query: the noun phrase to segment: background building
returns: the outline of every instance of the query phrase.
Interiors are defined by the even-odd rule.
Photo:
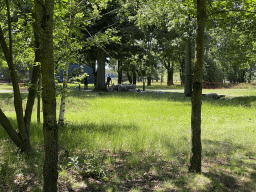
[[[93,70],[92,68],[86,65],[74,64],[70,64],[68,70],[68,75],[71,75],[73,73],[73,69],[76,68],[80,68],[82,67],[85,74],[86,72],[89,76],[88,81],[89,84],[93,84],[94,83],[94,79]],[[58,75],[59,77],[58,81],[60,82],[63,82],[63,77],[64,69],[63,69],[61,70],[60,71]]]

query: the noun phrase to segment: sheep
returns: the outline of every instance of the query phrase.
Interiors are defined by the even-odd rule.
[[[225,95],[219,95],[216,93],[211,93],[207,94],[202,94],[203,96],[214,99],[218,99],[222,97],[225,97]]]

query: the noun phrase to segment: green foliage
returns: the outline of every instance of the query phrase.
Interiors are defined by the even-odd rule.
[[[32,31],[32,26],[31,5],[29,1],[27,4],[20,4],[16,2],[9,2],[11,19],[12,41],[12,48],[14,63],[18,69],[18,73],[26,71],[32,66],[34,59],[33,38],[31,37]],[[4,2],[3,8],[0,12],[1,19],[0,24],[3,29],[5,40],[9,48],[9,46],[8,24],[7,19],[8,19],[6,11],[6,6]],[[6,62],[2,61],[4,62],[0,62],[0,66],[6,67]],[[2,51],[0,57],[3,57]],[[26,74],[26,79],[28,76]]]
[[[223,78],[222,80],[222,73],[221,69],[217,66],[213,59],[211,58],[206,57],[205,60],[203,74],[203,80],[209,82],[222,82]]]
[[[132,179],[148,180],[147,186],[153,186],[151,177],[155,171],[158,177],[163,178],[162,170],[173,172],[176,176],[170,174],[162,186],[163,190],[214,190],[233,191],[213,174],[218,174],[222,177],[236,175],[239,179],[242,174],[249,174],[254,175],[252,171],[239,165],[246,164],[253,170],[253,166],[240,159],[254,155],[253,135],[251,127],[255,124],[254,118],[255,97],[229,98],[216,101],[208,100],[203,100],[203,126],[206,133],[202,135],[205,147],[204,156],[205,163],[213,166],[205,166],[212,175],[200,176],[195,175],[189,176],[176,170],[185,166],[188,161],[189,134],[188,129],[190,122],[186,120],[190,113],[189,100],[176,94],[157,95],[153,93],[146,95],[123,94],[99,96],[94,94],[82,95],[75,93],[68,93],[71,97],[66,100],[71,105],[67,107],[67,127],[60,131],[60,144],[66,146],[70,152],[79,153],[84,150],[86,154],[97,153],[102,150],[108,155],[110,159],[94,157],[87,162],[87,157],[75,154],[68,155],[68,161],[69,169],[79,170],[79,174],[86,179],[90,177],[107,181],[113,179],[113,190],[119,187],[120,179],[124,183]],[[189,33],[194,34],[194,29],[196,10],[195,1],[191,0],[171,2],[167,1],[134,1],[125,3],[117,1],[100,0],[98,1],[82,2],[64,0],[66,1],[56,1],[54,18],[55,22],[54,41],[56,63],[62,68],[69,64],[78,62],[81,57],[86,64],[95,59],[92,55],[95,48],[105,46],[110,55],[123,60],[123,70],[136,71],[141,75],[150,74],[171,62],[179,63],[184,54],[184,40],[191,37]],[[255,1],[207,1],[209,40],[206,45],[204,80],[213,82],[220,81],[222,69],[226,79],[233,81],[246,78],[251,79],[254,74],[255,56]],[[33,31],[32,26],[31,7],[29,3],[17,6],[16,2],[10,1],[11,6],[14,52],[14,58],[17,68],[24,70],[30,67],[34,59]],[[9,153],[13,145],[1,143],[6,150],[0,164],[1,187],[4,182],[10,184],[10,190],[14,190],[12,182],[16,176],[24,172],[18,163],[20,159],[15,160],[14,154]],[[12,107],[13,97],[9,96],[0,100],[1,106],[6,111],[8,116],[15,118]],[[3,27],[7,44],[8,40],[5,3],[0,1],[0,23]],[[41,126],[32,129],[32,139],[35,144],[42,144]],[[36,164],[39,184],[42,176],[41,169],[42,163],[38,155]],[[214,90],[219,93],[243,95],[245,91],[223,90]],[[71,80],[80,81],[87,75],[76,70]],[[169,160],[165,167],[158,165],[157,158],[163,164]],[[246,94],[255,95],[255,90],[247,90]],[[119,173],[112,170],[112,166],[124,172]],[[6,66],[6,62],[0,62],[1,68]],[[34,191],[40,191],[40,187],[34,186]],[[1,139],[6,139],[6,134],[1,134]],[[139,190],[140,186],[129,190]],[[140,158],[144,156],[144,165]],[[226,173],[219,173],[225,168]],[[255,191],[254,184],[250,190]],[[248,182],[242,184],[248,186]],[[98,185],[94,183],[88,186]],[[148,157],[152,162],[147,161]],[[24,96],[24,106],[26,100]]]
[[[71,78],[69,78],[70,83],[71,82],[75,81],[82,82],[82,81],[85,77],[90,76],[86,73],[84,73],[83,66],[78,67],[80,68],[73,68],[72,71],[73,71],[71,75],[70,73]]]

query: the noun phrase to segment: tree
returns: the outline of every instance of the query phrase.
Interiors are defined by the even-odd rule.
[[[53,44],[53,20],[54,0],[45,0],[43,3],[39,0],[35,0],[34,5],[34,16],[35,20],[34,25],[34,30],[35,34],[38,39],[40,46],[38,50],[38,59],[41,63],[42,83],[43,116],[44,118],[43,126],[44,138],[44,145],[45,157],[43,171],[44,182],[43,187],[43,191],[48,192],[52,192],[57,191],[58,167],[57,168],[58,158],[58,129],[56,119],[56,107],[55,88],[54,71]]]
[[[107,91],[107,88],[105,82],[105,69],[106,55],[105,50],[101,47],[99,47],[97,51],[97,62],[98,66],[97,71],[97,76],[96,85],[94,90],[97,91]]]
[[[11,23],[10,12],[8,0],[6,0],[7,13],[8,17],[9,47],[7,45],[1,25],[0,26],[0,42],[10,71],[14,93],[14,103],[18,125],[19,133],[17,133],[2,110],[0,108],[0,114],[1,124],[4,128],[12,140],[20,149],[28,154],[32,152],[29,135],[32,110],[37,89],[36,88],[40,66],[37,62],[40,62],[42,67],[43,104],[44,122],[43,129],[44,127],[44,139],[45,159],[43,175],[44,175],[44,191],[57,191],[57,182],[58,174],[57,170],[58,152],[57,146],[58,144],[58,133],[56,121],[56,106],[55,91],[54,72],[53,49],[53,36],[52,32],[53,28],[53,16],[54,0],[46,0],[44,4],[37,0],[34,3],[34,11],[33,15],[35,19],[34,25],[35,43],[36,50],[35,59],[36,64],[33,67],[33,71],[31,83],[32,85],[29,89],[28,99],[24,117],[23,114],[22,103],[19,88],[16,70],[15,70],[13,61]]]
[[[177,65],[179,61],[180,56],[184,54],[183,47],[184,49],[183,43],[179,41],[181,40],[181,35],[177,32],[174,30],[169,31],[166,29],[159,29],[159,31],[156,37],[157,38],[157,42],[155,52],[158,53],[159,59],[160,60],[167,71],[167,86],[173,85],[173,79],[174,69],[177,68]]]
[[[220,1],[218,2],[211,2],[211,3],[208,9],[208,17],[207,28],[212,28],[213,26],[218,33],[216,38],[218,41],[217,46],[216,55],[219,59],[225,78],[232,82],[236,82],[245,81],[245,76],[246,72],[254,63],[255,59],[253,48],[253,43],[256,35],[252,32],[255,26],[254,15],[255,17],[255,8],[256,6],[254,1],[236,1],[235,3],[231,1]]]
[[[188,30],[187,33],[188,35],[186,39],[185,52],[185,82],[184,95],[187,97],[191,97],[192,93],[192,82],[193,78],[192,71],[192,60],[191,62],[192,56],[192,45],[191,43],[192,39],[191,30],[189,24],[191,20],[189,15],[188,17],[187,26]]]
[[[97,75],[96,78],[95,87],[94,91],[108,91],[106,87],[105,80],[105,65],[106,57],[112,57],[109,53],[109,47],[111,47],[111,44],[116,44],[120,38],[116,36],[117,32],[114,25],[120,22],[116,22],[116,16],[118,12],[118,8],[121,6],[120,1],[117,0],[113,1],[108,1],[102,6],[100,1],[95,3],[98,10],[98,15],[93,19],[89,19],[90,23],[86,26],[81,24],[81,31],[83,34],[82,40],[86,42],[84,45],[83,52],[90,61],[86,61],[89,63],[92,63],[92,66],[95,70],[94,74]],[[95,61],[90,59],[97,59],[97,65],[98,67],[96,72]],[[88,56],[93,50],[95,52],[92,56]]]
[[[190,19],[189,14],[193,16],[195,10],[192,5],[191,1],[175,2],[169,3],[166,1],[147,1],[138,12],[138,19],[137,23],[141,26],[147,24],[151,26],[156,26],[157,28],[155,33],[159,33],[156,36],[157,41],[156,46],[157,52],[160,57],[163,56],[162,61],[167,70],[168,77],[167,81],[167,85],[173,84],[173,71],[176,67],[174,65],[181,62],[180,56],[182,55],[186,56],[186,68],[185,73],[189,74],[184,76],[186,76],[185,95],[191,96],[192,88],[191,89],[192,80],[191,51],[193,44],[193,36],[191,35],[194,27],[194,18]],[[185,43],[188,45],[185,51]],[[183,73],[183,66],[182,71]]]
[[[206,19],[206,0],[197,0],[197,18],[196,41],[196,48],[195,59],[194,74],[193,89],[191,101],[192,105],[191,120],[191,152],[190,159],[189,172],[194,172],[201,173],[201,154],[202,150],[201,139],[201,108],[202,86],[203,69],[204,55],[204,35]]]
[[[216,51],[216,55],[218,59],[219,57],[219,62],[224,72],[225,78],[231,82],[245,82],[245,73],[251,66],[254,62],[251,60],[254,58],[253,53],[253,44],[254,40],[250,34],[245,36],[244,32],[239,29],[241,27],[235,26],[226,26],[226,30],[219,29],[219,34],[221,34],[221,37],[218,37],[218,48]]]
[[[191,137],[192,142],[191,143],[191,151],[189,171],[192,172],[196,172],[201,173],[201,153],[202,149],[201,140],[201,107],[202,85],[203,70],[204,52],[204,32],[206,24],[206,16],[215,16],[216,18],[216,14],[220,14],[219,18],[220,17],[225,18],[226,21],[230,19],[226,14],[230,14],[231,18],[235,18],[237,12],[251,14],[255,8],[255,4],[245,3],[246,4],[238,2],[236,3],[228,1],[209,2],[209,10],[208,15],[206,15],[206,0],[197,0],[197,20],[196,41],[195,60],[193,89],[191,101],[192,102],[191,125],[192,134]],[[226,23],[222,23],[222,27],[226,28],[225,27]]]
[[[219,34],[217,34],[218,28],[215,33],[215,29],[210,29],[206,31],[205,38],[205,54],[204,63],[203,76],[203,80],[206,84],[209,83],[209,85],[215,86],[216,85],[221,85],[223,76],[222,70],[220,64],[220,60],[224,59],[222,58],[218,58],[217,50],[218,44],[218,42]]]
[[[142,33],[138,26],[135,26],[135,25],[134,21],[129,21],[128,23],[128,18],[123,18],[124,21],[121,23],[123,24],[118,27],[118,31],[119,31],[117,35],[121,37],[120,42],[120,44],[115,44],[114,47],[111,52],[114,58],[118,60],[118,83],[121,84],[122,82],[122,75],[124,70],[128,73],[132,73],[133,78],[132,83],[136,85],[136,74],[140,73],[139,67],[140,63],[141,63],[139,58],[138,60],[138,55],[142,55],[144,51],[142,47],[141,48],[137,42],[141,40],[142,38]]]
[[[23,115],[22,101],[20,93],[16,70],[15,69],[13,59],[12,36],[11,20],[10,13],[9,1],[6,0],[7,15],[8,21],[9,43],[9,48],[7,44],[1,25],[0,26],[0,40],[1,46],[5,56],[11,76],[14,93],[14,103],[19,132],[17,133],[7,117],[6,117],[4,113],[0,108],[0,114],[1,124],[17,147],[22,151],[28,154],[32,153],[32,148],[30,142],[30,134],[29,136],[30,129],[30,125],[32,110],[34,103],[35,96],[36,92],[36,87],[39,70],[39,66],[35,65],[34,64],[31,85],[29,92],[27,104],[25,112],[25,115]]]
[[[60,108],[58,124],[63,126],[65,118],[65,113],[66,101],[65,103],[67,89],[68,75],[68,70],[69,64],[77,62],[75,55],[77,51],[81,46],[78,40],[79,38],[79,31],[75,25],[81,21],[82,16],[80,6],[86,6],[81,2],[75,6],[75,2],[72,0],[69,1],[69,6],[65,5],[60,5],[59,12],[54,15],[59,19],[54,23],[57,29],[55,32],[55,43],[56,41],[55,47],[57,51],[55,53],[60,58],[58,59],[59,69],[60,67],[64,68],[63,77],[63,84],[61,88],[61,95]],[[72,36],[76,36],[75,38]],[[65,11],[68,10],[68,12]]]

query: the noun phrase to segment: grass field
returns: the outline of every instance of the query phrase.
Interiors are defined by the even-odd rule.
[[[110,191],[256,191],[256,147],[255,143],[256,129],[256,116],[255,112],[256,102],[256,91],[252,85],[246,89],[236,89],[242,87],[235,87],[228,89],[203,90],[204,93],[214,92],[230,96],[217,100],[203,98],[202,107],[202,143],[203,147],[202,174],[187,173],[190,151],[190,120],[191,106],[190,99],[177,92],[178,85],[175,87],[176,91],[163,94],[149,93],[105,93],[99,94],[87,91],[77,91],[77,85],[72,85],[67,99],[66,120],[66,125],[59,128],[59,191]],[[0,191],[40,191],[42,184],[43,144],[42,124],[36,124],[36,115],[34,112],[31,130],[31,138],[33,146],[37,151],[34,156],[29,158],[19,153],[0,126]],[[13,93],[0,93],[0,106],[15,126],[15,115],[13,107]],[[25,107],[27,93],[21,93]],[[168,88],[157,85],[151,85],[161,89],[165,90]]]

